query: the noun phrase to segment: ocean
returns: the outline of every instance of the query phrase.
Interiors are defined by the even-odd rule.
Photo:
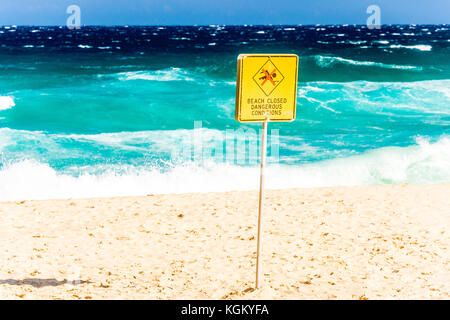
[[[450,182],[450,28],[446,25],[393,25],[371,30],[362,25],[260,26],[210,26],[83,27],[76,31],[63,27],[0,26],[0,201],[27,199],[72,198],[257,189],[259,181],[258,153],[249,151],[258,149],[261,124],[240,123],[234,120],[237,56],[241,53],[293,53],[299,55],[299,76],[296,120],[288,123],[269,123],[268,165],[266,183],[267,188],[439,183]],[[235,148],[239,143],[247,147],[243,153]]]

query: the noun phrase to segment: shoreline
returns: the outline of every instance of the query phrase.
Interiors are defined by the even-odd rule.
[[[224,194],[233,193],[246,193],[259,192],[259,189],[255,188],[254,189],[219,191],[209,191],[201,192],[203,191],[171,193],[151,193],[144,195],[124,195],[85,197],[73,197],[57,198],[33,199],[0,200],[0,206],[3,204],[22,204],[26,202],[35,202],[58,201],[97,200],[99,201],[109,199],[119,199],[142,198],[148,197],[169,196],[198,195]],[[438,182],[439,183],[426,183],[420,184],[412,183],[373,185],[347,185],[327,186],[311,187],[279,188],[264,188],[264,192],[280,192],[292,190],[302,191],[330,189],[363,188],[403,187],[416,186],[431,186],[450,185],[450,182],[446,182],[442,183]]]
[[[263,284],[260,290],[254,291],[258,191],[251,191],[169,194],[105,198],[8,201],[0,203],[0,220],[3,227],[0,237],[5,249],[0,254],[4,267],[0,272],[0,298],[15,299],[291,299],[447,299],[450,295],[450,258],[449,254],[450,206],[450,184],[428,184],[424,185],[403,185],[311,188],[299,189],[266,190],[263,218],[262,259]]]

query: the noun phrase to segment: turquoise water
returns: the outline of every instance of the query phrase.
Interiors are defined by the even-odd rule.
[[[230,147],[247,138],[247,151],[258,144],[260,124],[240,124],[234,120],[236,58],[239,53],[275,52],[296,53],[300,57],[297,119],[290,123],[269,123],[269,162],[267,187],[274,188],[411,183],[450,182],[450,33],[448,25],[435,26],[386,26],[379,30],[367,30],[364,26],[130,27],[103,28],[94,26],[72,31],[57,27],[38,27],[0,28],[0,200],[125,195],[138,195],[152,193],[257,189],[258,181],[258,153],[243,154]],[[199,148],[206,153],[199,157],[195,153]]]

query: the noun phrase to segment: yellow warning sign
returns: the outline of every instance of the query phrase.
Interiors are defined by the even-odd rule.
[[[235,120],[243,122],[256,121],[291,121],[295,119],[296,108],[298,63],[298,56],[293,54],[241,54],[238,58],[237,85],[236,98]]]

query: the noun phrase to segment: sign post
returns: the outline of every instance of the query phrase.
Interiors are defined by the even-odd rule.
[[[261,149],[261,157],[259,203],[258,218],[256,263],[256,281],[255,286],[257,290],[262,282],[261,274],[262,256],[262,218],[264,198],[264,171],[266,159],[267,145],[267,125],[269,121],[276,121],[283,122],[295,120],[296,108],[298,63],[298,56],[293,54],[241,54],[238,58],[236,97],[235,120],[242,122],[263,122],[263,127]]]
[[[261,148],[260,179],[259,202],[258,218],[257,241],[257,245],[256,268],[256,277],[255,286],[257,290],[259,287],[261,277],[260,274],[261,270],[260,265],[261,241],[262,223],[261,219],[263,210],[263,203],[264,197],[263,199],[264,187],[264,171],[266,158],[267,144],[267,120],[263,120],[263,127]]]

